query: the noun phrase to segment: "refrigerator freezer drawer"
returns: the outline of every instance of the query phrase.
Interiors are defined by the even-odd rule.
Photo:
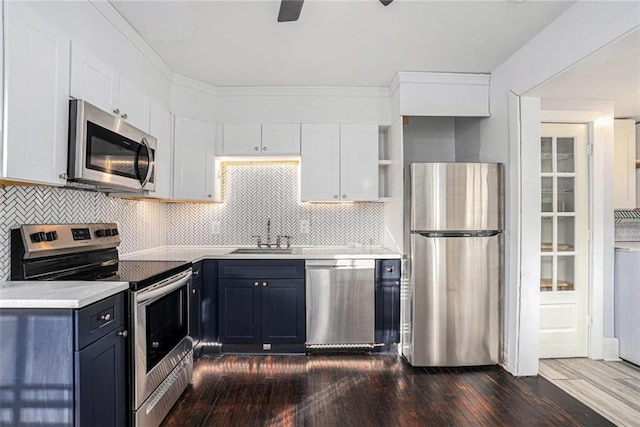
[[[503,226],[503,165],[494,163],[413,163],[410,170],[410,185],[408,189],[411,202],[410,211],[410,231],[436,231],[440,232],[455,231],[502,230]]]
[[[410,284],[411,288],[410,344],[406,355],[413,366],[469,366],[494,364],[499,363],[500,329],[499,325],[503,235],[499,234],[489,237],[426,237],[419,234],[411,234]]]

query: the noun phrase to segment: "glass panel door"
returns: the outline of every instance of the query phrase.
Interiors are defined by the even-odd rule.
[[[544,292],[574,291],[575,253],[575,237],[576,233],[575,208],[575,156],[576,142],[574,137],[542,137],[541,142],[541,277],[540,290]]]

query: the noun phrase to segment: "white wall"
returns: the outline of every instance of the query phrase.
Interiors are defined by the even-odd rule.
[[[87,0],[78,0],[74,1],[54,1],[28,2],[29,8],[59,27],[64,34],[87,49],[122,76],[139,88],[163,106],[168,108],[170,103],[170,77],[172,72],[133,30],[123,22],[123,18],[117,14],[108,2],[91,2]],[[117,28],[106,16],[121,24]]]
[[[211,86],[176,74],[172,88],[172,112],[189,117],[221,123],[248,123],[252,122],[269,123],[370,123],[381,125],[391,125],[391,102],[387,88],[312,88],[264,87],[228,88]]]
[[[455,120],[455,127],[454,131],[455,135],[455,160],[458,162],[475,162],[479,160],[481,145],[481,124],[484,119],[480,118],[475,118],[457,117]]]
[[[404,164],[427,162],[451,162],[455,161],[455,119],[452,117],[420,117],[410,116],[408,124],[403,125],[403,138]]]
[[[519,312],[517,297],[520,285],[517,267],[520,261],[518,254],[518,234],[513,214],[518,215],[520,193],[527,198],[526,190],[518,186],[523,174],[533,174],[535,170],[521,169],[519,162],[513,162],[513,151],[518,149],[519,139],[510,139],[509,126],[520,118],[509,116],[509,92],[520,95],[549,79],[640,26],[640,2],[577,2],[533,39],[492,72],[490,94],[491,118],[482,121],[480,160],[506,163],[506,223],[505,298],[507,302],[506,337],[505,348],[509,348],[514,340],[526,339],[518,332],[527,330],[526,323],[529,319],[537,319],[536,308],[522,306],[523,310]],[[537,346],[530,350],[520,344],[519,354],[508,353],[506,362],[506,369],[517,375],[533,375],[537,373],[537,361]],[[604,262],[609,264],[614,250],[609,257],[604,248]]]

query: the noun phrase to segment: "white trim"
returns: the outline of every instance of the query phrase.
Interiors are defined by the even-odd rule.
[[[573,111],[551,110],[541,110],[541,122],[558,123],[570,123],[587,124],[596,120],[601,114],[599,111]]]
[[[89,0],[90,3],[123,35],[132,45],[136,47],[141,54],[155,66],[166,79],[170,82],[174,74],[173,70],[169,66],[149,45],[125,19],[120,14],[113,6],[110,2],[102,0]]]
[[[618,338],[605,338],[603,341],[603,359],[606,361],[620,361],[619,354],[619,342]]]
[[[486,73],[454,73],[432,72],[408,72],[400,71],[393,78],[389,86],[392,93],[398,84],[403,83],[431,84],[444,85],[461,85],[490,86],[490,74]]]
[[[219,97],[356,97],[389,98],[390,96],[388,87],[273,87],[269,86],[243,87],[219,87],[178,74],[174,74],[172,82],[177,85],[210,94]]]

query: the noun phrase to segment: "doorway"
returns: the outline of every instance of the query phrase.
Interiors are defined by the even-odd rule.
[[[588,353],[589,244],[589,191],[588,156],[587,152],[588,128],[586,124],[562,124],[542,123],[540,148],[541,160],[541,199],[540,214],[541,228],[540,251],[540,337],[539,358],[586,357]]]

